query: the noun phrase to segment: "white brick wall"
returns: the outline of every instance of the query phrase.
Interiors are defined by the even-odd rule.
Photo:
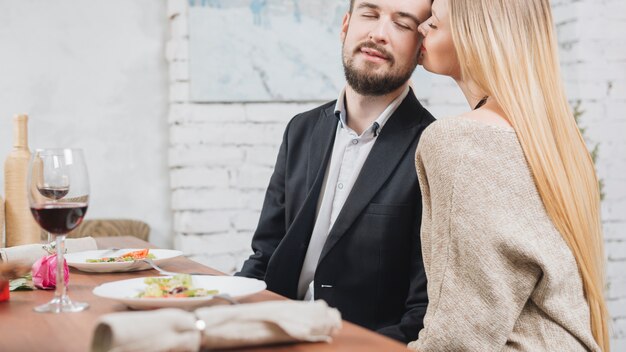
[[[53,1],[22,1],[0,0],[0,138],[0,163],[4,161],[12,146],[12,116],[17,113],[29,113],[29,144],[31,149],[46,147],[79,147],[84,149],[89,171],[91,190],[87,219],[108,218],[130,218],[143,220],[151,226],[150,241],[158,246],[168,247],[172,246],[170,196],[167,191],[169,167],[167,163],[168,141],[167,113],[168,109],[168,66],[163,56],[165,42],[167,38],[166,2],[150,0],[118,0],[96,1],[73,0]],[[0,165],[0,184],[3,184],[2,163]]]
[[[249,254],[251,236],[257,224],[266,186],[271,175],[286,123],[297,113],[314,107],[323,102],[309,102],[285,104],[194,104],[189,102],[189,88],[187,2],[183,0],[169,0],[168,5],[168,15],[170,19],[170,39],[166,46],[166,56],[170,66],[170,108],[168,120],[170,127],[170,149],[169,154],[171,201],[174,219],[175,245],[196,260],[210,265],[226,272],[234,272]]]
[[[284,127],[291,116],[323,103],[307,102],[287,104],[192,104],[189,99],[187,0],[169,0],[170,39],[166,47],[166,56],[170,65],[170,145],[169,160],[176,246],[194,259],[228,272],[236,270],[250,253],[250,240],[258,219],[266,186],[272,171]],[[626,350],[626,137],[626,58],[626,40],[623,34],[626,29],[626,3],[619,0],[592,1],[588,0],[555,0],[553,6],[561,47],[563,73],[572,102],[580,100],[584,113],[581,120],[590,146],[601,144],[597,168],[605,186],[606,199],[602,202],[608,263],[607,272],[609,283],[607,294],[613,319],[613,351]],[[453,81],[421,73],[413,82],[418,98],[437,116],[451,116],[467,108]]]

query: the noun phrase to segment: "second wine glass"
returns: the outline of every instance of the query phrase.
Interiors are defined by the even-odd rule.
[[[56,286],[54,298],[46,304],[35,307],[35,311],[56,313],[67,312],[78,312],[88,308],[88,303],[72,302],[68,296],[64,278],[64,265],[65,239],[66,235],[81,223],[87,210],[89,199],[89,183],[86,164],[82,150],[78,149],[38,149],[33,153],[29,166],[27,189],[30,208],[33,215],[38,224],[55,238],[55,246],[57,259],[56,276]],[[58,184],[61,179],[64,184]]]

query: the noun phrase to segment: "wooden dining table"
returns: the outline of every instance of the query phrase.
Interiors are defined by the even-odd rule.
[[[93,333],[99,317],[108,313],[129,311],[127,307],[116,301],[97,297],[91,291],[102,283],[139,277],[159,275],[155,270],[150,270],[116,273],[87,273],[71,268],[68,293],[71,299],[89,303],[90,307],[84,312],[56,314],[34,312],[33,307],[47,302],[53,297],[53,291],[41,290],[11,292],[10,300],[0,303],[0,351],[12,352],[17,351],[89,351]],[[240,349],[236,351],[262,352],[269,351],[307,351],[383,352],[408,351],[405,345],[381,335],[343,320],[341,331],[328,343],[301,343]],[[177,257],[163,263],[162,267],[167,270],[177,272],[196,272],[225,275],[218,271],[184,257]],[[156,248],[152,245],[135,237],[101,237],[96,239],[99,248]],[[286,300],[287,298],[266,290],[239,300],[240,304],[276,300]]]

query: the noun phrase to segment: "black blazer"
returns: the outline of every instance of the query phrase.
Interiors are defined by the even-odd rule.
[[[415,340],[421,328],[427,305],[426,280],[421,254],[420,238],[421,200],[414,160],[417,143],[422,132],[434,119],[430,113],[422,107],[411,91],[382,129],[323,247],[314,278],[314,296],[339,309],[344,319],[404,342]],[[296,300],[299,277],[315,221],[317,203],[333,146],[338,120],[334,113],[335,101],[294,117],[287,126],[274,170],[265,198],[258,227],[252,241],[253,254],[247,259],[238,275],[262,279],[267,283],[267,289]]]

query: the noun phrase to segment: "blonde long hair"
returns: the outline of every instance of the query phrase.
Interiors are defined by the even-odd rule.
[[[560,74],[557,44],[549,1],[545,0],[448,0],[453,39],[461,66],[462,77],[474,81],[483,92],[500,105],[515,130],[536,183],[537,188],[548,214],[570,248],[577,262],[590,310],[591,331],[602,351],[609,351],[608,314],[604,297],[604,251],[600,210],[600,191],[592,160],[568,104]]]

